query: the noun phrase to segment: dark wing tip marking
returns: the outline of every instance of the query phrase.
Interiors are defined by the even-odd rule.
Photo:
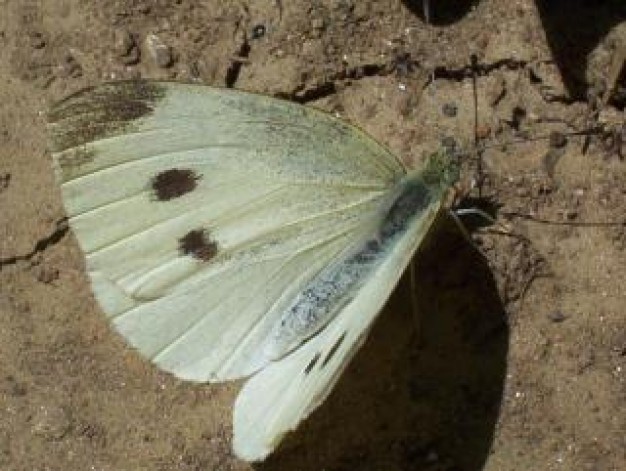
[[[330,361],[337,351],[343,342],[345,338],[347,332],[343,332],[343,333],[331,348],[328,352],[323,361],[321,365],[322,368],[326,366],[326,364]]]
[[[77,169],[84,165],[88,164],[95,160],[95,152],[89,149],[85,146],[80,146],[66,152],[57,157],[57,162],[64,179],[72,175],[73,170]]]
[[[151,186],[158,201],[167,201],[182,196],[187,193],[191,192],[197,187],[197,181],[203,176],[196,174],[193,170],[185,169],[169,169],[154,176],[151,180]]]
[[[217,242],[211,239],[209,233],[204,229],[196,229],[189,232],[179,239],[179,252],[184,255],[190,255],[195,258],[206,262],[211,260],[218,252],[218,246]]]
[[[317,352],[316,354],[310,361],[307,365],[304,370],[304,374],[307,375],[309,374],[317,363],[321,356],[321,352]]]
[[[118,135],[126,131],[132,122],[153,112],[158,101],[165,96],[166,88],[160,83],[140,80],[111,83],[85,89],[71,95],[54,105],[48,114],[48,123],[55,125],[51,129],[52,151],[58,152],[108,137]]]

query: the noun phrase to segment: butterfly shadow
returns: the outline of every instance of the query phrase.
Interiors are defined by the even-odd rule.
[[[470,12],[472,8],[477,4],[479,0],[402,0],[403,4],[414,14],[426,22],[426,10],[429,10],[429,14],[428,23],[438,26],[443,26],[458,22],[466,15]]]
[[[374,470],[451,470],[480,471],[490,451],[504,385],[508,340],[508,330],[504,309],[497,292],[496,284],[485,260],[461,234],[453,222],[446,218],[437,225],[416,256],[415,294],[417,299],[418,322],[411,305],[410,278],[406,275],[391,297],[365,344],[352,361],[326,402],[303,423],[295,433],[290,434],[276,452],[256,469],[265,471]]]
[[[588,87],[589,82],[587,74],[590,67],[588,61],[590,54],[594,49],[613,28],[626,20],[626,3],[622,0],[537,0],[536,3],[546,35],[547,40],[568,92],[573,98],[584,99],[589,92]]]

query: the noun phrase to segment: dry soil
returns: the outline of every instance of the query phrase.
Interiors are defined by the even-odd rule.
[[[137,355],[107,324],[90,291],[77,241],[60,221],[65,214],[46,145],[45,114],[51,103],[85,86],[112,80],[142,77],[206,83],[268,93],[333,112],[365,129],[414,167],[446,137],[454,137],[464,150],[467,196],[462,204],[495,211],[497,225],[471,224],[473,246],[449,220],[439,225],[416,258],[418,307],[422,329],[414,329],[409,280],[401,281],[368,340],[327,401],[258,469],[277,471],[338,470],[501,471],[549,470],[622,471],[626,469],[626,165],[622,156],[625,91],[620,71],[626,49],[626,5],[623,0],[583,1],[484,0],[475,2],[431,0],[431,23],[424,22],[420,0],[114,0],[0,0],[0,469],[11,471],[250,470],[230,452],[232,403],[240,385],[187,384],[161,372]],[[602,135],[587,139],[559,135],[592,128],[602,129]],[[489,147],[477,154],[476,144]]]

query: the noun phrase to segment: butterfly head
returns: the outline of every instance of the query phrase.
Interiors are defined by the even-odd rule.
[[[458,152],[448,147],[445,147],[434,153],[428,157],[426,164],[422,171],[421,175],[423,179],[428,186],[437,188],[441,190],[445,190],[457,183],[460,177],[460,160]]]

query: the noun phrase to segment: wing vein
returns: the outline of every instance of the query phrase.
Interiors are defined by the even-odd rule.
[[[289,263],[305,253],[329,244],[334,240],[346,235],[349,231],[347,230],[332,236],[300,249],[292,254],[272,272],[268,278],[268,284],[277,277]],[[160,350],[150,357],[151,360],[157,362],[159,357],[165,354],[190,335],[201,323],[205,317],[201,317],[188,327],[186,331],[165,345]],[[243,333],[243,338],[237,342],[240,347],[244,345],[246,340],[263,319],[263,316],[259,316],[246,332]],[[241,310],[247,309],[255,300],[253,296],[243,307]],[[271,311],[279,300],[278,298],[268,311]]]

